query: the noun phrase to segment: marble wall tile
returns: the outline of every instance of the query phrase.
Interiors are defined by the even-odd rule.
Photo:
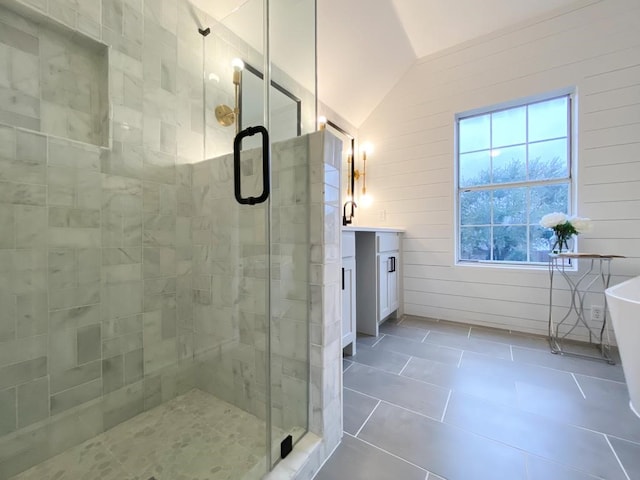
[[[108,393],[120,389],[124,384],[124,359],[122,355],[119,355],[102,360],[103,393]]]
[[[48,332],[47,314],[48,306],[48,296],[46,292],[35,293],[16,296],[16,311],[17,315],[16,322],[17,322],[16,333],[18,337],[27,337],[44,334]]]
[[[53,395],[50,398],[50,409],[51,415],[55,415],[99,397],[102,393],[102,378],[97,379],[69,389]]]
[[[30,248],[45,247],[47,243],[47,209],[43,207],[28,206],[16,205],[14,210],[15,216],[15,242],[16,248]]]
[[[65,370],[59,371],[54,371],[50,372],[50,389],[52,395],[63,391],[92,381],[100,378],[101,374],[101,360],[97,360],[82,365]]]
[[[18,204],[25,205],[45,205],[47,190],[46,186],[42,185],[15,183],[0,181],[0,203]]]
[[[55,295],[50,296],[50,302],[49,304],[50,310],[55,310],[68,309],[73,307],[94,305],[100,303],[102,293],[99,286],[89,285],[91,286],[82,286],[75,288],[67,288],[55,291]]]
[[[101,357],[101,330],[100,325],[91,325],[77,329],[77,364],[79,365],[97,360]]]
[[[103,341],[103,356],[108,357],[120,354],[124,354],[144,348],[143,339],[142,328],[141,325],[139,331],[121,335]],[[136,317],[142,319],[141,315]]]
[[[18,428],[22,428],[45,419],[49,416],[49,382],[48,378],[45,377],[23,384],[17,387],[17,401],[18,423]]]
[[[143,151],[139,146],[135,146],[120,142],[114,141],[111,150],[103,150],[101,153],[101,164],[102,172],[115,175],[140,179],[142,177]]]
[[[142,286],[142,282],[123,282],[115,285],[106,285],[101,288],[101,295],[103,308],[102,313],[104,319],[121,317],[125,317],[138,314],[142,312],[142,303],[143,297]]]
[[[0,229],[0,249],[11,249],[15,248],[16,239],[15,226],[15,210],[14,206],[0,204],[0,225],[2,225],[2,229]]]
[[[144,372],[143,365],[144,362],[143,357],[143,349],[139,348],[128,352],[124,354],[124,378],[125,384],[130,384],[142,380]]]
[[[50,16],[54,18],[63,24],[68,26],[72,28],[77,28],[77,10],[73,9],[65,0],[49,0],[49,6],[48,11]]]
[[[18,49],[26,53],[37,56],[39,53],[40,42],[38,37],[6,23],[6,19],[2,25],[0,36],[0,43],[4,44],[13,48]],[[8,14],[4,14],[3,17],[7,18]]]
[[[43,377],[47,374],[47,356],[37,358],[8,365],[0,368],[0,389],[2,389],[14,386]]]
[[[17,421],[16,416],[16,387],[0,390],[0,404],[3,408],[0,408],[0,435],[6,435],[16,430]]]
[[[6,366],[11,364],[46,356],[47,354],[47,335],[40,335],[38,336],[14,339],[2,343],[0,350],[0,366]]]

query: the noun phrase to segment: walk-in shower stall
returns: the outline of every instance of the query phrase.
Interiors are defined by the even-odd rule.
[[[262,479],[309,429],[310,194],[308,134],[316,129],[315,0],[187,1],[179,0],[5,0],[0,6],[0,479]]]

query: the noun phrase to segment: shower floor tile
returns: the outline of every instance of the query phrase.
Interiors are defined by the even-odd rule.
[[[10,480],[147,480],[153,479],[158,480],[252,480],[261,478],[265,471],[265,422],[238,408],[199,390],[193,390],[188,393],[133,418],[16,476]]]

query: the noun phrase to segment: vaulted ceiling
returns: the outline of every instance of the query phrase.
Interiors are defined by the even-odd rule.
[[[356,126],[360,126],[371,112],[417,59],[544,14],[577,2],[573,0],[318,0],[318,95],[321,100]],[[592,3],[583,0],[577,3]]]

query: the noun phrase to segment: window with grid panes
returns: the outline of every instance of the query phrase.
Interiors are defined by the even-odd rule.
[[[458,215],[458,261],[464,262],[527,263],[546,263],[548,253],[553,243],[551,231],[540,226],[539,222],[542,216],[551,212],[571,213],[571,99],[570,94],[506,108],[492,109],[471,115],[459,115],[457,119]]]

